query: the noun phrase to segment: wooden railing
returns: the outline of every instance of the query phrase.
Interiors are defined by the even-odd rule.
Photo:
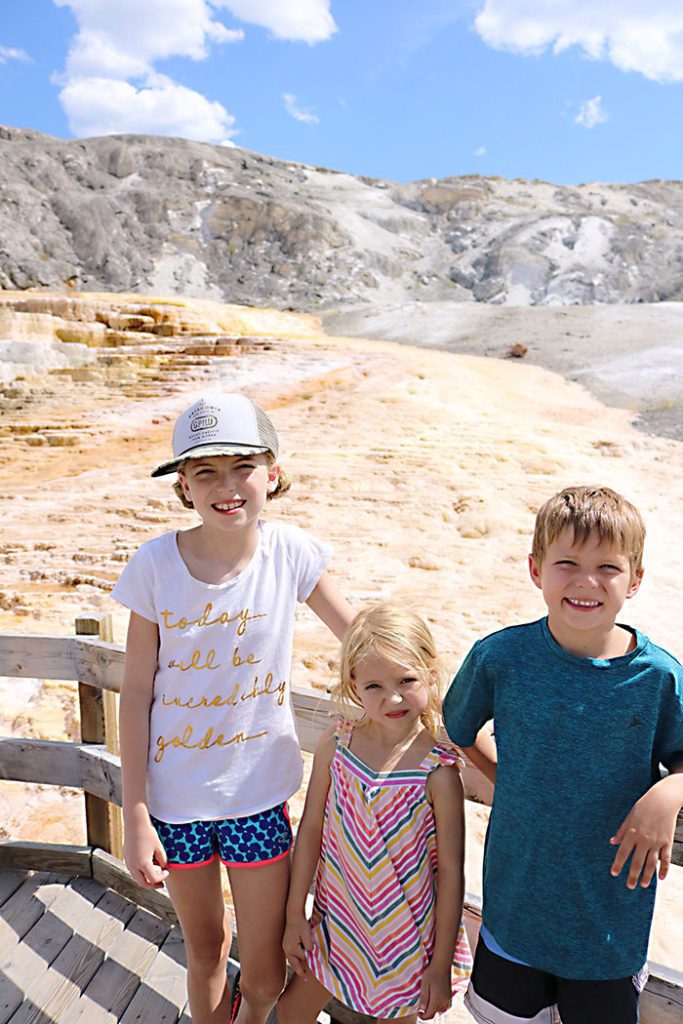
[[[84,791],[87,847],[8,842],[0,843],[0,867],[27,867],[89,874],[151,910],[175,922],[175,914],[165,894],[142,889],[133,882],[121,861],[121,772],[118,754],[115,703],[123,679],[124,649],[112,642],[109,616],[77,618],[75,636],[0,634],[0,676],[77,681],[81,724],[81,742],[37,740],[0,736],[0,779],[78,788]],[[650,963],[651,976],[642,999],[641,1024],[680,1024],[683,1020],[683,973]],[[328,695],[293,690],[293,702],[302,750],[312,752],[328,723],[331,710]],[[474,767],[468,764],[463,772],[466,797],[490,805],[493,787]],[[683,867],[683,814],[678,821],[672,862]],[[368,1020],[335,1005],[335,1019],[344,1022]],[[479,900],[468,895],[467,907],[470,914],[478,914]]]

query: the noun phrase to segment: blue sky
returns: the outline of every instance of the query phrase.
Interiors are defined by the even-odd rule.
[[[569,183],[683,177],[683,4],[676,0],[283,0],[4,0],[0,28],[0,122],[66,138],[130,132],[172,135],[240,146],[275,157],[397,181],[475,174]]]

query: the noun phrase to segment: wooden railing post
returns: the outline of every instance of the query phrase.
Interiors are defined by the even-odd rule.
[[[115,693],[90,686],[79,681],[79,692],[81,735],[82,742],[104,744],[108,751],[118,755],[117,698]],[[122,859],[123,833],[121,809],[89,793],[84,793],[85,803],[87,844],[99,847]],[[100,615],[80,616],[75,619],[75,634],[96,636],[108,642],[113,642],[113,629],[111,613]]]

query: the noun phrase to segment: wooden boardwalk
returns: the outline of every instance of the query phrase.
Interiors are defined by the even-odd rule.
[[[187,1005],[184,948],[180,929],[91,878],[40,871],[0,870],[0,1024],[173,1024],[192,1024]],[[471,1020],[460,1004],[438,1019],[445,1024],[461,1024]],[[372,1019],[354,1016],[360,1022]]]
[[[184,947],[179,929],[91,878],[43,872],[5,871],[0,872],[0,1024],[133,1024],[139,1022],[166,1024],[191,1024],[186,1002]]]

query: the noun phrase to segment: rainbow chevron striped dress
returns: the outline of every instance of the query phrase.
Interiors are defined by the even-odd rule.
[[[377,773],[360,761],[349,749],[353,723],[342,723],[337,729],[337,748],[331,763],[331,783],[327,801],[321,853],[315,883],[313,948],[306,958],[314,975],[327,990],[356,1012],[387,1018],[398,1018],[416,1012],[423,971],[430,961],[435,931],[436,830],[433,812],[425,794],[428,774],[439,766],[458,762],[457,754],[436,744],[417,769]],[[453,992],[465,984],[471,965],[471,955],[462,924],[453,963]]]

